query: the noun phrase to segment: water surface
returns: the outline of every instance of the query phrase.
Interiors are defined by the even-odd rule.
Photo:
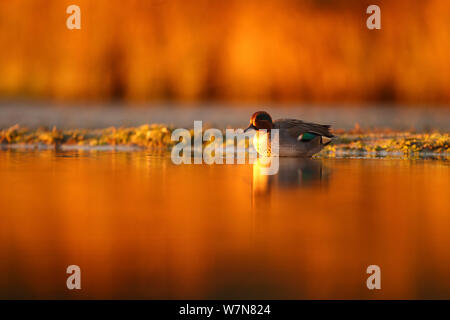
[[[315,160],[281,159],[279,174],[270,177],[260,175],[257,165],[173,165],[169,156],[140,152],[75,151],[65,152],[49,150],[39,151],[7,150],[0,153],[0,298],[181,298],[185,299],[234,298],[278,299],[353,298],[371,299],[386,298],[450,298],[450,237],[449,162],[426,160],[347,159]],[[80,265],[82,272],[82,288],[79,292],[66,290],[66,267],[73,264]],[[382,274],[381,291],[371,291],[366,288],[366,267],[373,264],[380,265]]]

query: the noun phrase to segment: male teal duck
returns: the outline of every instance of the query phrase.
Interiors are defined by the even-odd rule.
[[[295,119],[280,119],[273,121],[270,115],[264,111],[258,111],[252,115],[249,126],[243,132],[252,129],[257,131],[253,139],[253,144],[257,152],[262,155],[270,155],[270,129],[279,129],[279,138],[278,155],[285,157],[310,157],[318,152],[325,146],[330,143],[334,136],[330,131],[330,126],[307,122]]]

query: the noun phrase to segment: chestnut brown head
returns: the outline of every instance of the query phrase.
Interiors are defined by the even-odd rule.
[[[273,124],[271,116],[266,112],[264,111],[258,111],[253,114],[250,120],[250,124],[249,125],[244,131],[245,132],[248,130],[252,129],[257,130],[266,129],[264,130],[269,130],[273,128]]]

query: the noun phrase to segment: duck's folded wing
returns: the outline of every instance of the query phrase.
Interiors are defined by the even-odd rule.
[[[313,123],[305,122],[300,120],[294,119],[279,119],[274,122],[274,127],[283,130],[288,130],[289,134],[295,137],[297,137],[302,134],[307,133],[313,133],[318,135],[327,137],[331,138],[334,137],[330,130],[330,125],[324,125]]]

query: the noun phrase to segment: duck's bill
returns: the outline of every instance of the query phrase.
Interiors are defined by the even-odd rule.
[[[256,127],[252,124],[250,124],[245,130],[244,128],[244,133],[248,131],[249,130],[256,130]]]

